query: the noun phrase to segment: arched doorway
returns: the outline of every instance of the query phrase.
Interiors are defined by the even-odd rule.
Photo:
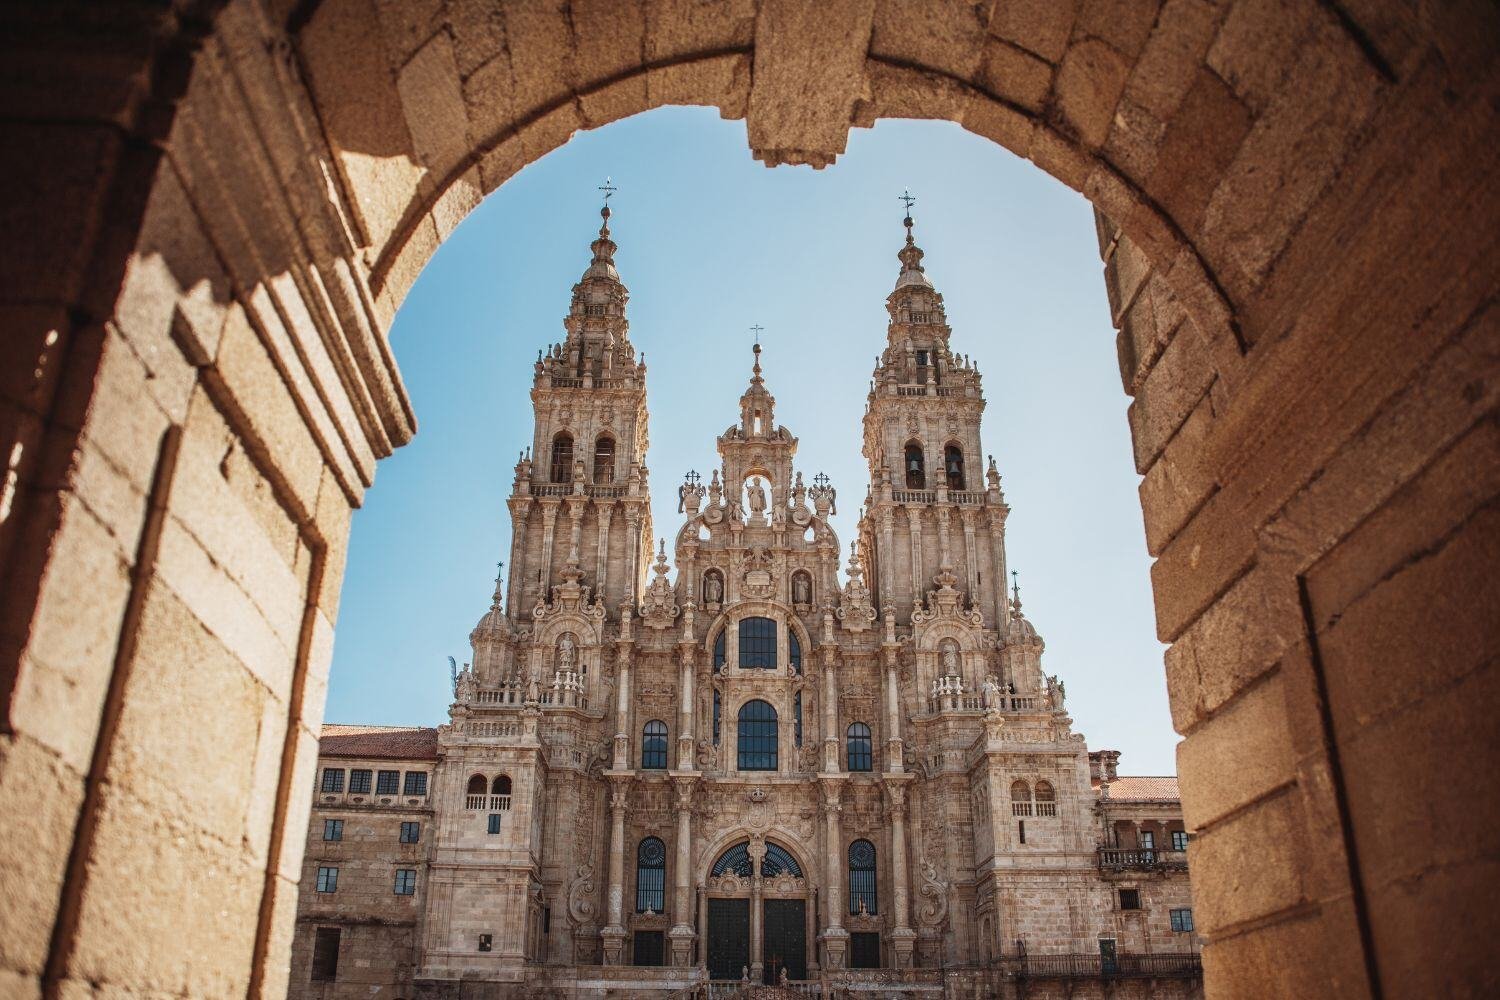
[[[8,781],[0,791],[4,833],[34,849],[18,879],[34,902],[0,918],[11,973],[53,992],[71,983],[196,991],[171,968],[218,966],[230,993],[277,993],[302,836],[288,827],[314,748],[349,521],[382,458],[416,429],[385,332],[415,274],[478,199],[575,132],[664,104],[705,104],[747,121],[752,152],[765,163],[832,163],[850,126],[886,117],[946,118],[1026,156],[1097,205],[1154,570],[1187,803],[1200,827],[1194,878],[1207,890],[1236,885],[1246,844],[1275,843],[1256,894],[1228,893],[1204,917],[1208,979],[1245,973],[1288,995],[1448,992],[1493,973],[1476,890],[1488,871],[1486,816],[1470,804],[1496,771],[1484,703],[1495,682],[1491,485],[1471,489],[1467,470],[1492,468],[1493,380],[1480,371],[1494,338],[1497,27],[1493,4],[1237,2],[1194,17],[1156,5],[946,4],[922,19],[894,0],[840,6],[821,14],[777,0],[724,5],[723,13],[561,4],[508,20],[506,4],[421,8],[359,0],[70,7],[67,18],[15,16],[13,46],[49,54],[19,68],[21,109],[4,123],[13,230],[33,236],[0,274],[8,312],[0,449],[0,690]],[[259,763],[228,783],[245,799],[243,849],[200,858],[201,807],[159,779],[184,760]],[[175,700],[155,708],[142,677],[210,658],[240,685],[266,691],[261,725],[161,728],[163,714],[208,718],[242,706],[218,697],[200,666],[163,685]],[[224,932],[220,962],[187,962],[169,929],[146,929],[137,948],[110,948],[116,913],[169,913]],[[236,903],[131,874],[143,816],[155,820],[161,867],[232,872]],[[1387,827],[1390,814],[1443,816],[1442,880]],[[1425,777],[1431,759],[1468,768],[1437,791]],[[237,487],[265,501],[236,522]],[[1228,780],[1218,764],[1227,750],[1250,761]],[[192,658],[177,654],[186,635],[205,644]],[[210,579],[220,602],[194,604]]]
[[[778,982],[783,971],[793,981],[807,978],[812,913],[807,880],[801,865],[792,852],[772,839],[744,840],[722,850],[710,868],[706,883],[708,919],[706,961],[710,979],[737,980],[748,974],[768,984]]]

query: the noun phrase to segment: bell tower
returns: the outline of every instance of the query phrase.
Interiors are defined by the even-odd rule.
[[[874,368],[863,424],[863,451],[871,476],[860,536],[877,608],[892,609],[904,625],[938,575],[952,575],[967,607],[981,613],[987,628],[997,628],[1007,617],[1004,535],[1007,510],[993,461],[982,471],[980,424],[985,405],[978,368],[950,349],[951,329],[947,324],[943,299],[922,267],[924,253],[914,240],[911,197],[907,194],[906,234],[897,281],[886,302],[889,316],[887,343]]]
[[[532,445],[518,460],[510,503],[513,527],[508,608],[514,619],[525,622],[560,582],[583,582],[613,621],[621,604],[639,600],[649,555],[652,526],[645,455],[648,443],[645,365],[629,340],[626,312],[628,293],[613,262],[617,246],[611,237],[607,189],[600,231],[591,245],[592,260],[573,289],[570,307],[564,321],[565,339],[538,353],[533,380],[534,433]]]

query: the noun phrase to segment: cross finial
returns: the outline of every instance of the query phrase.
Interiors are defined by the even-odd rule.
[[[764,327],[758,324],[755,324],[750,329],[754,336],[754,342],[757,347],[759,346],[759,336],[764,331]]]
[[[596,188],[603,193],[603,197],[606,209],[609,198],[618,191],[618,188],[612,184],[612,178],[607,176],[604,184]]]
[[[904,189],[902,195],[897,198],[905,204],[906,214],[910,218],[912,204],[916,201],[915,196],[911,196],[908,189]]]
[[[1012,569],[1011,574],[1013,578],[1013,594],[1016,607],[1019,608],[1020,602],[1018,576],[1018,571]]]

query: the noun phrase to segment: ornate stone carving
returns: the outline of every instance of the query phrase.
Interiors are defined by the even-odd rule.
[[[924,901],[916,914],[919,925],[929,928],[938,928],[948,918],[950,883],[940,877],[939,871],[931,861],[924,857],[921,863],[922,883],[917,893]]]
[[[593,898],[596,886],[593,877],[593,865],[585,864],[578,867],[568,889],[567,896],[568,915],[576,927],[584,927],[592,924],[596,913],[596,908]]]
[[[643,622],[647,627],[658,630],[670,628],[680,612],[672,585],[668,578],[669,569],[666,558],[663,540],[652,569],[656,576],[648,586],[646,594],[639,610]]]
[[[877,617],[869,592],[862,578],[863,570],[857,555],[857,543],[851,543],[849,562],[846,570],[848,578],[841,595],[837,615],[846,630],[854,633],[870,630]]]

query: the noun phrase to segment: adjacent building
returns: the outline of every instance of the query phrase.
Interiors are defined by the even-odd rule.
[[[510,571],[470,636],[473,658],[455,677],[450,721],[434,730],[326,726],[293,956],[294,997],[686,996],[714,981],[797,982],[829,993],[869,986],[917,995],[1115,995],[1192,996],[1199,988],[1184,826],[1174,778],[1118,776],[1116,751],[1089,751],[1067,713],[1064,683],[1042,670],[1043,643],[1009,580],[1004,537],[1009,513],[994,460],[981,461],[982,374],[952,343],[942,298],[925,272],[910,218],[861,431],[869,475],[861,517],[846,554],[829,521],[838,497],[829,480],[796,467],[797,437],[780,422],[756,345],[749,381],[717,442],[720,467],[682,481],[676,531],[654,549],[648,474],[646,369],[631,343],[607,208],[588,268],[574,288],[563,340],[541,351],[533,369],[534,437],[514,468]]]

